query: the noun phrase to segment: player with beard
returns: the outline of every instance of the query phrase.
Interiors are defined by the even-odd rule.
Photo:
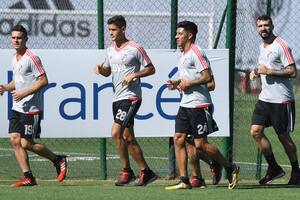
[[[262,85],[262,89],[252,115],[252,121],[250,131],[258,147],[262,152],[268,164],[268,168],[265,177],[260,180],[259,184],[264,185],[268,184],[277,178],[279,178],[285,175],[285,173],[275,159],[270,142],[264,133],[264,129],[271,126],[273,127],[279,140],[283,146],[291,164],[292,170],[290,179],[288,183],[292,185],[300,184],[300,173],[297,154],[297,149],[295,144],[290,136],[290,132],[294,131],[295,115],[295,101],[292,84],[292,78],[296,78],[297,72],[295,62],[291,50],[285,41],[281,37],[274,35],[273,30],[274,28],[272,20],[268,15],[263,15],[258,17],[256,23],[257,31],[263,40],[263,44],[260,45],[260,52],[258,60],[258,67],[253,69],[253,70],[250,74],[250,80],[260,77]]]

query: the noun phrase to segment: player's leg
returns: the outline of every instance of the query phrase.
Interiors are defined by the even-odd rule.
[[[259,182],[259,184],[264,185],[272,182],[274,179],[279,178],[285,175],[285,173],[282,168],[281,168],[277,162],[273,153],[271,144],[267,137],[266,137],[264,133],[264,129],[265,127],[269,127],[271,125],[272,117],[270,116],[276,115],[274,112],[279,109],[273,107],[274,105],[269,103],[263,102],[259,100],[256,104],[253,112],[251,125],[250,132],[251,135],[255,141],[257,146],[262,152],[268,164],[268,168],[266,174]]]
[[[174,140],[175,154],[179,172],[179,176],[180,180],[177,184],[170,186],[169,186],[164,189],[168,190],[185,189],[191,189],[192,187],[189,181],[189,179],[187,169],[187,153],[185,144],[186,140],[186,133],[184,133],[176,132],[174,136]],[[177,128],[175,128],[175,130],[179,130],[178,127],[178,122],[174,123],[177,124]]]
[[[35,153],[38,155],[48,159],[48,160],[52,161],[57,173],[57,180],[58,182],[62,182],[66,177],[68,171],[67,164],[67,157],[64,155],[57,155],[55,154],[44,145],[39,143],[35,143],[32,139],[22,139],[21,142],[23,148],[30,151]]]
[[[130,165],[128,151],[126,143],[123,137],[122,128],[120,124],[116,123],[114,123],[112,127],[112,138],[114,141],[118,152],[120,156],[121,164],[122,168],[130,168]]]
[[[122,168],[122,172],[120,174],[119,178],[115,183],[116,186],[122,186],[128,184],[133,181],[135,180],[135,176],[133,170],[132,170],[130,165],[128,151],[126,143],[122,135],[122,128],[120,124],[116,123],[114,123],[112,127],[112,139],[114,140],[116,147],[117,150],[120,157],[121,164]]]
[[[24,175],[24,178],[23,178],[19,181],[11,185],[11,187],[30,186],[32,186],[36,185],[35,177],[33,175],[30,168],[28,155],[26,150],[22,147],[21,142],[21,134],[15,132],[10,134],[10,141],[14,151],[16,159],[18,163],[20,168],[22,171]]]
[[[135,184],[137,186],[145,186],[151,183],[157,179],[158,177],[150,168],[147,163],[143,155],[143,152],[135,137],[134,132],[133,125],[129,126],[131,127],[125,128],[123,135],[125,141],[128,147],[128,150],[130,154],[137,164],[141,170],[141,172],[139,176],[139,178]]]
[[[278,136],[279,140],[283,146],[288,157],[290,161],[292,169],[291,174],[290,180],[289,180],[288,184],[295,185],[296,185],[300,184],[300,173],[298,159],[297,152],[297,148],[295,144],[290,135],[290,131],[291,132],[294,130],[295,118],[295,106],[293,101],[292,103],[288,104],[283,104],[275,106],[278,108],[278,117],[273,118],[274,121],[273,126]]]
[[[135,161],[139,167],[139,168],[143,170],[144,169],[149,168],[147,164],[143,155],[142,149],[141,148],[136,139],[134,135],[134,131],[132,126],[128,128],[125,128],[123,135],[123,137],[128,147],[128,150],[130,154]]]
[[[266,174],[259,182],[259,184],[264,185],[270,183],[275,179],[279,178],[285,175],[284,171],[283,170],[279,165],[276,160],[273,153],[271,144],[270,142],[263,132],[264,131],[264,127],[260,125],[252,125],[250,130],[251,134],[255,141],[257,146],[262,152],[268,164],[268,168]]]
[[[218,148],[215,145],[211,144],[207,141],[207,137],[210,133],[214,132],[214,128],[212,127],[216,126],[216,124],[212,117],[211,112],[209,108],[196,108],[192,110],[191,117],[192,118],[191,123],[192,129],[191,134],[194,135],[194,139],[195,147],[196,147],[198,151],[202,151],[204,153],[211,159],[215,161],[224,167],[227,173],[227,177],[229,181],[229,186],[227,188],[232,189],[236,186],[238,179],[239,167],[234,164],[229,163],[220,152]]]
[[[299,185],[300,183],[300,174],[298,158],[297,153],[297,148],[295,144],[289,134],[285,134],[283,135],[278,135],[278,137],[285,150],[286,154],[287,154],[291,164],[292,169],[291,174],[290,180],[289,180],[288,184],[293,185]]]
[[[213,185],[217,185],[221,179],[222,177],[222,167],[217,161],[213,160],[210,159],[206,154],[201,151],[197,151],[199,159],[203,161],[209,165],[211,174],[212,174],[212,183]]]
[[[24,174],[24,178],[17,182],[11,185],[11,187],[27,186],[31,186],[36,185],[36,182],[34,176],[33,176],[30,168],[28,155],[26,149],[22,148],[21,139],[25,137],[27,133],[25,129],[23,121],[24,115],[24,114],[14,111],[12,111],[12,114],[9,123],[9,125],[10,141],[15,154],[15,156],[20,168]]]
[[[27,133],[23,139],[22,137],[21,144],[24,149],[25,149],[35,153],[53,162],[54,167],[55,166],[57,174],[57,180],[58,182],[62,182],[66,177],[68,171],[67,164],[67,159],[65,155],[57,155],[55,154],[44,145],[39,143],[35,143],[33,139],[40,138],[41,130],[41,113],[37,114],[31,115],[25,115],[22,123],[26,123],[27,129]]]
[[[205,182],[202,176],[200,166],[200,161],[198,155],[197,149],[195,148],[194,144],[187,140],[186,145],[187,152],[188,158],[190,162],[191,166],[191,172],[192,176],[189,180],[191,185],[194,187],[205,188],[206,186]]]
[[[227,178],[229,182],[229,186],[228,187],[229,189],[233,189],[237,184],[238,181],[239,167],[234,164],[229,163],[220,152],[218,148],[215,146],[209,143],[208,144],[207,137],[203,136],[205,137],[195,138],[194,140],[196,148],[201,151],[208,155],[211,159],[215,161],[225,168],[225,169],[227,173]]]
[[[200,151],[201,151],[206,154],[212,159],[216,161],[226,168],[230,167],[231,165],[224,157],[220,152],[218,148],[214,145],[209,143],[208,144],[207,137],[203,137],[199,138],[196,138],[194,139],[195,145],[199,152]]]
[[[150,183],[156,180],[159,177],[150,169],[145,160],[142,150],[135,137],[133,128],[134,122],[134,118],[141,104],[141,100],[137,99],[133,100],[123,100],[119,102],[113,103],[115,104],[114,108],[115,118],[115,122],[122,126],[120,131],[122,138],[125,143],[126,151],[127,155],[122,154],[128,158],[128,151],[137,164],[141,170],[140,176],[135,185],[138,186],[145,186]],[[123,164],[127,164],[127,160],[124,159],[125,163]],[[130,167],[129,164],[129,159],[128,162],[128,167]]]
[[[119,154],[121,162],[122,170],[118,180],[115,183],[116,186],[122,186],[127,184],[135,180],[135,176],[133,170],[132,170],[130,165],[128,151],[126,143],[123,137],[123,131],[125,127],[123,126],[123,122],[127,114],[128,110],[130,106],[130,102],[129,102],[125,100],[123,100],[119,101],[113,102],[112,107],[113,111],[114,123],[113,122],[111,133],[113,141],[115,142],[116,148]]]

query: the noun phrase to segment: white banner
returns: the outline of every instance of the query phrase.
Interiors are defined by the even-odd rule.
[[[106,78],[102,76],[98,76],[93,73],[92,69],[95,64],[102,62],[105,56],[105,50],[43,50],[37,49],[33,50],[41,59],[48,76],[49,84],[44,93],[44,118],[42,122],[42,138],[49,138],[104,137],[110,137],[111,126],[113,122],[112,107],[112,98],[111,77]],[[169,91],[165,84],[168,79],[176,78],[176,68],[181,52],[169,50],[147,50],[148,54],[156,68],[156,74],[142,79],[142,83],[143,101],[135,120],[135,133],[137,137],[169,137],[174,135],[174,119],[179,106],[180,96],[177,91]],[[205,50],[206,53],[211,63],[216,83],[216,87],[215,91],[211,92],[213,101],[215,106],[214,117],[218,125],[220,130],[211,136],[229,136],[229,65],[228,50],[223,49],[221,50]],[[0,62],[0,83],[3,84],[8,82],[12,78],[11,65],[11,61],[14,50],[2,50],[0,52],[1,57]],[[1,136],[8,137],[8,112],[9,108],[12,104],[11,96],[7,93],[0,98],[0,107],[1,113],[0,118]]]

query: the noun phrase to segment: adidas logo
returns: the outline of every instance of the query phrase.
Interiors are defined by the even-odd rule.
[[[69,38],[86,38],[90,36],[91,32],[89,17],[82,15],[71,14],[65,15],[60,12],[64,11],[71,12],[75,11],[75,8],[70,0],[20,0],[11,4],[5,11],[1,12],[0,21],[0,36],[5,36],[10,35],[10,31],[14,25],[18,24],[22,24],[27,29],[29,37],[30,36],[60,37]],[[40,11],[45,10],[46,12]]]

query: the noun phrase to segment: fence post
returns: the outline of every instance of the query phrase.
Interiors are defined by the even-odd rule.
[[[234,93],[235,71],[235,59],[236,37],[236,18],[237,0],[227,0],[227,18],[226,25],[227,23],[226,30],[226,46],[229,50],[229,102],[230,110],[229,108],[230,126],[230,137],[224,139],[224,145],[223,152],[229,162],[233,162],[233,134],[234,136],[233,129],[233,120],[234,114],[233,116],[234,106]]]
[[[97,7],[98,25],[98,48],[100,49],[104,49],[104,15],[103,11],[104,12],[103,8],[104,0],[97,0]],[[106,180],[107,178],[107,172],[106,153],[106,138],[100,138],[99,145],[100,155],[100,179],[102,180]]]
[[[170,43],[171,49],[175,49],[177,48],[176,39],[175,41],[176,30],[178,18],[178,0],[171,0],[171,34]],[[168,145],[169,151],[168,157],[169,163],[169,178],[172,179],[176,177],[176,160],[174,146],[173,138],[171,136],[169,139],[169,147]]]
[[[271,16],[271,13],[272,9],[271,8],[272,0],[268,0],[267,3],[267,12],[266,12],[268,16]]]
[[[223,12],[219,28],[218,29],[218,30],[215,41],[213,47],[213,49],[216,49],[218,45],[220,37],[222,30],[224,24],[227,11],[227,6],[226,6]]]
[[[256,178],[258,181],[261,177],[261,173],[262,167],[261,169],[262,161],[262,155],[263,155],[261,151],[259,150],[261,149],[257,149],[257,156],[256,167],[257,165],[256,170]],[[267,3],[267,8],[266,13],[269,17],[271,14],[271,10],[272,12],[271,6],[272,0],[268,0]]]

